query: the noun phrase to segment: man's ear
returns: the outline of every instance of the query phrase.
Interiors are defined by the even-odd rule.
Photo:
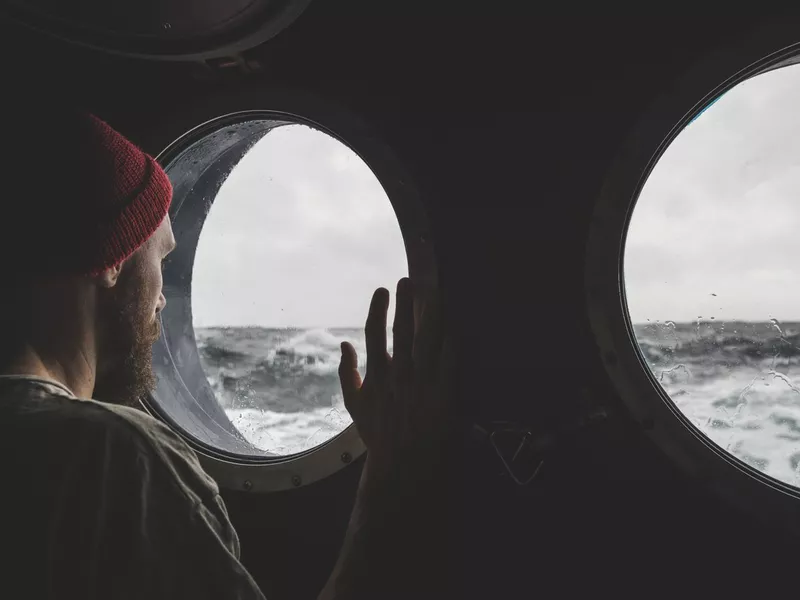
[[[96,281],[99,286],[105,288],[111,288],[115,286],[119,278],[122,268],[122,264],[119,264],[104,271],[95,277]]]

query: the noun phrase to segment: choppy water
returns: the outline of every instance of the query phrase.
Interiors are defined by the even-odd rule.
[[[675,323],[669,321],[634,325],[636,337],[645,360],[673,401],[701,431],[723,448],[759,470],[791,484],[800,485],[800,323],[697,322]],[[285,455],[311,448],[335,436],[352,422],[344,407],[337,373],[341,341],[348,340],[357,348],[362,376],[366,357],[363,329],[270,329],[252,328],[199,328],[196,333],[202,363],[219,401],[232,421],[248,440],[263,450]]]
[[[256,327],[233,327],[229,328],[200,328],[195,331],[202,364],[217,398],[234,424],[250,442],[263,450],[283,455],[295,453],[316,446],[343,431],[352,421],[344,406],[338,375],[341,341],[348,341],[354,345],[359,357],[359,368],[363,377],[366,353],[363,329],[268,329]]]
[[[781,323],[776,320],[761,323],[703,321],[692,323],[661,322],[634,325],[640,349],[656,378],[681,410],[699,429],[720,446],[764,473],[794,485],[800,484],[800,323]]]

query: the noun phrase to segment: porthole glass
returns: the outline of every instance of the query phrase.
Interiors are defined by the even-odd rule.
[[[362,327],[373,290],[381,285],[392,289],[392,282],[408,273],[401,232],[389,200],[368,166],[348,147],[324,133],[303,125],[286,125],[269,133],[246,153],[221,186],[201,232],[194,263],[192,287],[193,324],[203,367],[217,398],[234,425],[256,447],[275,454],[293,454],[325,442],[352,422],[343,404],[337,372],[341,340],[353,341],[363,364],[366,354]]]
[[[796,264],[800,253],[800,126],[800,66],[790,66],[754,76],[731,89],[684,128],[660,157],[641,190],[628,227],[624,257],[624,285],[629,314],[641,354],[655,379],[687,420],[725,451],[766,474],[793,485],[800,485],[800,270]]]
[[[240,117],[193,132],[164,162],[176,191],[171,212],[178,247],[164,266],[164,289],[168,304],[162,314],[163,336],[153,351],[158,384],[153,400],[157,411],[206,449],[242,459],[293,456],[315,449],[338,435],[352,423],[343,403],[337,371],[342,340],[353,343],[359,355],[359,368],[364,375],[366,355],[363,327],[372,293],[379,285],[393,290],[398,279],[409,274],[404,239],[395,209],[373,171],[350,147],[312,124],[282,119],[247,119]]]

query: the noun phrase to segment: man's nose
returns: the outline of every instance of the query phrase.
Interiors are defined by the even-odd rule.
[[[165,307],[166,305],[166,299],[162,292],[159,297],[159,300],[156,307],[156,314],[160,313]]]

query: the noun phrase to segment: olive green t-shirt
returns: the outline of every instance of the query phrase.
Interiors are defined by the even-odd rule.
[[[1,376],[0,381],[0,474],[2,478],[0,538],[3,598],[196,600],[209,599],[263,599],[255,582],[240,563],[240,544],[215,483],[202,469],[194,452],[172,431],[148,415],[135,409],[75,398],[67,388],[54,381],[23,376]]]

